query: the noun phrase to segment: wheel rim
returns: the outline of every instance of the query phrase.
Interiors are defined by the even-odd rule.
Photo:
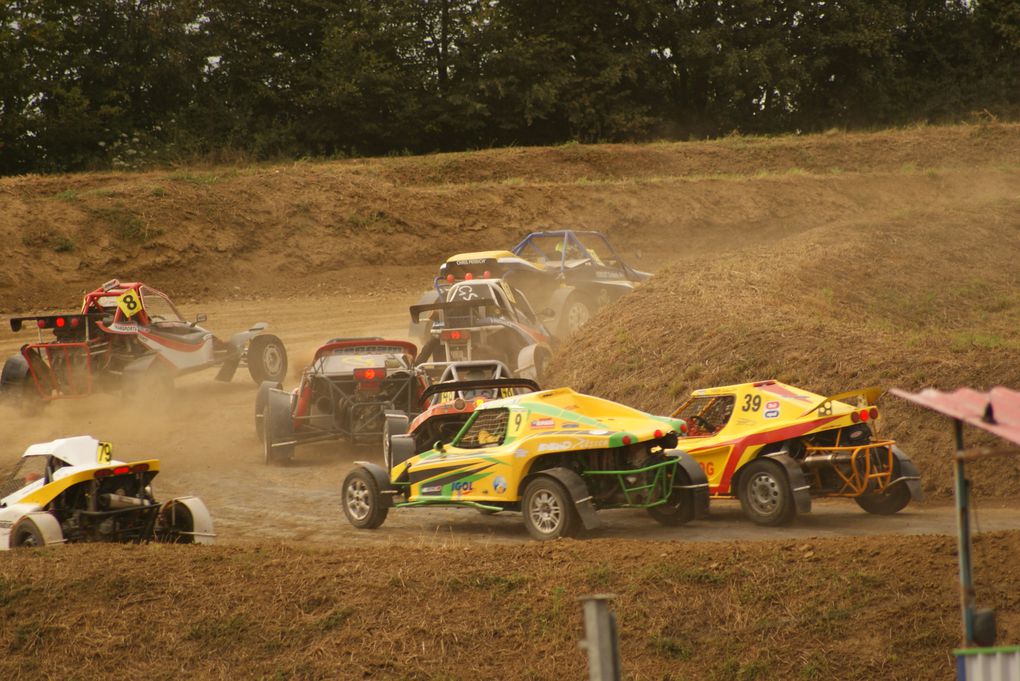
[[[781,493],[779,481],[774,477],[766,473],[757,473],[751,480],[748,487],[748,501],[756,513],[766,516],[773,514],[779,506]]]
[[[346,493],[346,507],[353,518],[360,521],[365,519],[370,514],[371,508],[370,491],[366,483],[362,480],[356,479],[348,485]]]
[[[282,367],[283,357],[278,347],[274,344],[267,344],[264,348],[262,354],[262,363],[268,375],[274,376],[278,375]]]
[[[583,303],[578,302],[570,306],[567,314],[568,330],[572,333],[580,329],[590,318],[590,313],[587,306]]]
[[[35,536],[30,532],[25,532],[20,535],[18,546],[28,548],[33,548],[39,546]]]
[[[548,490],[542,490],[532,496],[529,511],[529,515],[532,523],[541,533],[550,534],[557,530],[563,520],[563,509],[557,496]]]

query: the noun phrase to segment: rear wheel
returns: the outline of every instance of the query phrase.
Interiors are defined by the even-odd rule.
[[[385,422],[383,428],[383,455],[384,465],[387,470],[392,469],[392,445],[391,438],[395,435],[403,435],[407,433],[408,427],[408,418],[406,414],[390,412],[385,415]]]
[[[744,514],[757,525],[776,526],[786,524],[794,518],[796,510],[791,489],[785,474],[780,465],[767,459],[759,459],[748,463],[740,478],[738,494]]]
[[[281,383],[286,376],[287,364],[287,357],[285,347],[279,338],[270,334],[261,334],[250,341],[247,353],[247,363],[249,372],[253,380],[260,384],[266,381]]]
[[[880,515],[892,515],[904,509],[910,503],[912,496],[909,488],[906,483],[901,482],[888,487],[884,492],[859,496],[854,499],[858,505],[868,513]]]
[[[558,482],[548,477],[543,476],[535,479],[528,484],[524,493],[522,508],[525,526],[532,537],[538,540],[548,540],[575,535],[578,531],[579,519],[572,500],[564,487]]]
[[[348,474],[343,483],[341,493],[341,502],[344,513],[350,523],[358,529],[375,529],[382,525],[388,514],[389,508],[382,506],[382,497],[374,477],[365,468],[356,468]]]
[[[266,464],[283,464],[287,462],[293,457],[295,432],[289,404],[289,397],[281,393],[269,391],[262,418],[264,460]]]
[[[256,435],[260,441],[264,441],[265,431],[264,422],[266,406],[268,401],[269,391],[273,389],[282,389],[282,384],[270,381],[266,381],[260,384],[258,391],[256,395],[254,419]]]
[[[592,314],[592,305],[585,297],[578,293],[573,293],[568,298],[561,311],[557,327],[559,337],[565,338],[575,333],[588,322]]]
[[[659,523],[666,526],[680,526],[695,518],[695,507],[693,494],[688,490],[674,488],[668,501],[664,504],[646,509],[648,514]],[[685,474],[678,471],[674,478],[674,484],[685,485],[689,484]]]

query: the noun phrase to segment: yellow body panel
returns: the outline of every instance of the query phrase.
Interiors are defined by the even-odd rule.
[[[682,439],[680,446],[698,461],[708,478],[713,496],[730,497],[737,491],[730,488],[734,474],[747,463],[756,458],[765,446],[814,434],[822,431],[855,425],[852,416],[860,407],[775,381],[762,381],[695,390],[689,399],[674,412],[672,416],[686,420],[690,430],[687,438]],[[837,397],[848,399],[859,397],[869,404],[877,395],[877,391],[870,388],[841,394]]]
[[[149,465],[148,472],[159,472],[159,460],[145,460],[126,463],[117,463],[79,471],[49,483],[18,500],[18,503],[29,503],[44,506],[68,489],[79,483],[94,479],[97,470],[111,470],[118,467],[127,466],[132,466],[143,463]]]
[[[521,484],[537,458],[552,454],[607,449],[660,438],[666,433],[680,431],[680,422],[664,417],[653,416],[613,402],[561,388],[488,402],[477,409],[475,414],[506,410],[505,435],[489,444],[473,447],[460,447],[449,444],[414,457],[391,470],[391,479],[395,484],[406,476],[410,483],[408,501],[516,502],[522,494]]]

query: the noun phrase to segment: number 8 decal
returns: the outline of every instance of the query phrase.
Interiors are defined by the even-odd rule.
[[[134,290],[129,290],[121,295],[117,300],[118,306],[126,317],[131,318],[143,309],[143,305],[138,295]]]

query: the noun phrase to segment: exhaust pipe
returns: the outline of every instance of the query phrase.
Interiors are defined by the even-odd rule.
[[[98,496],[102,505],[111,510],[115,509],[136,508],[151,506],[153,503],[143,498],[133,497],[112,493],[105,493]]]

